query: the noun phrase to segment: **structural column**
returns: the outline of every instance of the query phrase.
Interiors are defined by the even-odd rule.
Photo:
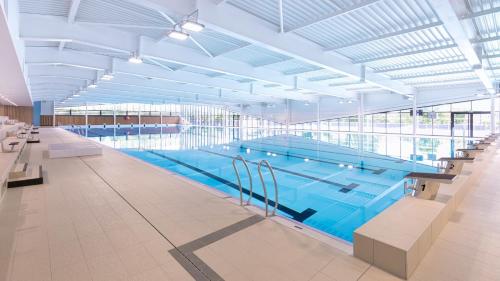
[[[316,119],[317,123],[317,128],[316,130],[318,141],[320,140],[320,106],[321,98],[318,98],[316,113],[317,113]]]
[[[142,110],[141,106],[139,106],[138,115],[138,124],[140,128],[141,126],[141,114]]]
[[[417,144],[416,139],[417,127],[418,123],[417,108],[417,92],[415,91],[413,95],[413,105],[412,109],[413,113],[412,118],[413,116],[413,155],[412,159],[414,170],[416,167],[416,160],[417,156],[416,155],[417,151],[416,146]]]
[[[286,125],[286,134],[289,134],[290,117],[290,100],[288,99],[286,99],[286,121],[285,119]]]
[[[116,126],[116,104],[113,104],[113,126]]]
[[[364,134],[364,117],[365,113],[364,102],[364,94],[362,93],[358,93],[358,132],[362,134],[363,132]]]
[[[417,132],[418,119],[417,114],[417,96],[416,91],[413,96],[413,102],[412,113],[413,111],[412,120],[413,127],[412,134],[413,132],[413,137],[415,137]]]
[[[491,126],[490,125],[492,134],[496,133],[496,126],[495,109],[495,94],[490,94],[491,108],[490,120]]]
[[[86,101],[85,106],[85,127],[88,128],[88,105]]]
[[[365,137],[363,133],[364,133],[364,117],[365,113],[364,102],[364,93],[358,93],[358,139],[359,147],[358,149],[362,154],[364,150],[364,139]]]
[[[52,119],[53,123],[52,121],[53,124],[52,124],[54,128],[56,125],[56,119],[55,106],[56,102],[55,104],[55,99],[52,103],[52,107],[53,121]]]

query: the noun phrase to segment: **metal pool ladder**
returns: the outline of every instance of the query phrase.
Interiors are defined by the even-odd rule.
[[[252,185],[252,178],[250,170],[247,163],[244,158],[240,155],[236,155],[238,156],[234,157],[232,163],[238,182],[240,194],[240,205],[243,206],[243,190],[240,177],[237,166],[236,165],[236,161],[239,160],[243,163],[247,172],[249,180],[249,197],[246,203],[246,205],[250,205],[250,202],[253,194]],[[266,208],[267,210],[267,206],[266,204]]]
[[[268,215],[268,199],[267,188],[265,184],[261,169],[263,163],[264,164],[265,164],[270,172],[272,176],[274,184],[275,190],[275,202],[273,210],[271,215],[275,216],[278,205],[278,188],[276,178],[273,169],[270,164],[267,160],[261,160],[258,164],[258,170],[263,189],[265,202],[265,212],[266,218]]]

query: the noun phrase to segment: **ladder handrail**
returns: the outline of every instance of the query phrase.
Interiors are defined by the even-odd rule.
[[[275,190],[275,205],[273,210],[272,215],[275,215],[279,204],[278,203],[278,188],[276,178],[273,169],[270,164],[267,160],[261,160],[258,165],[258,171],[262,185],[264,193],[265,201],[265,212],[266,218],[268,215],[268,201],[267,188],[264,181],[261,169],[262,164],[264,163],[267,167],[271,174],[273,179]]]
[[[250,202],[253,194],[252,179],[251,173],[247,163],[245,159],[240,155],[237,155],[237,156],[233,158],[232,164],[236,174],[238,182],[240,194],[240,205],[243,206],[243,190],[240,177],[237,166],[236,165],[236,161],[239,160],[243,163],[247,172],[249,180],[249,197],[246,203],[246,205],[250,205]]]

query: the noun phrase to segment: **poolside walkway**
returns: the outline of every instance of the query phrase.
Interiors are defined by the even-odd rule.
[[[60,159],[47,159],[46,150],[49,143],[70,142],[79,138],[61,129],[41,128],[40,132],[41,144],[31,144],[22,156],[32,162],[41,162],[46,172],[46,184],[34,187],[10,189],[0,206],[0,280],[66,280],[263,280],[400,280],[355,258],[343,251],[273,220],[264,218],[251,211],[234,204],[223,195],[209,192],[197,184],[164,170],[157,168],[106,147],[103,156]],[[500,192],[495,186],[496,172],[500,166],[500,157],[496,156],[479,183],[463,202],[452,222],[448,225],[414,274],[411,280],[500,280],[500,269],[497,262],[500,257],[500,220],[496,214],[499,210]]]

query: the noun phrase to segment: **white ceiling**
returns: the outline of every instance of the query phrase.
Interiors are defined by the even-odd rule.
[[[0,60],[0,104],[11,105],[31,105],[31,100],[19,59],[19,57],[9,31],[7,18],[0,8],[0,54],[2,54]]]
[[[278,103],[288,99],[314,102],[323,96],[354,98],[360,92],[391,92],[397,95],[412,95],[421,88],[436,87],[450,92],[450,83],[482,85],[486,91],[494,89],[500,68],[500,27],[500,0],[333,0],[44,0],[19,0],[20,12],[20,35],[26,45],[26,66],[28,70],[30,90],[34,100],[66,100],[66,104],[136,102],[154,103],[171,102],[197,102],[221,104]],[[191,33],[191,39],[181,42],[165,37],[174,24],[196,9],[199,13],[199,21],[207,26],[201,33]],[[98,87],[70,100],[66,99],[83,89],[94,80],[98,81]],[[128,57],[135,52],[144,59],[144,64],[136,65],[127,62]],[[109,82],[98,80],[104,72],[112,72],[116,78]]]

